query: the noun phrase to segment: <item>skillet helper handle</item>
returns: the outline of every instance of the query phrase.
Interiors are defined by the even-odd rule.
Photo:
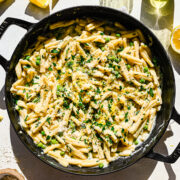
[[[168,163],[173,163],[177,161],[180,156],[180,142],[175,149],[172,153],[172,154],[167,156],[154,152],[153,149],[146,155],[146,157],[152,159],[163,162]],[[171,118],[179,124],[180,124],[180,113],[179,115],[177,111],[174,106]]]
[[[15,25],[19,26],[26,29],[27,30],[28,30],[32,27],[33,23],[32,23],[22,20],[14,18],[6,18],[2,24],[0,26],[0,40],[2,36],[9,26],[14,24]],[[7,61],[4,57],[0,55],[0,63],[5,70],[6,71],[8,70],[9,62],[10,61]]]

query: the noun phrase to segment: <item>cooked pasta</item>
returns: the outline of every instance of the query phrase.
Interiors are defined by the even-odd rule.
[[[123,26],[119,22],[111,23],[104,21],[87,18],[68,21],[59,22],[50,26],[51,35],[39,37],[35,45],[24,53],[15,68],[17,80],[11,87],[11,92],[16,100],[16,108],[20,115],[20,124],[43,152],[47,154],[59,162],[62,166],[75,165],[81,167],[92,167],[96,166],[100,168],[106,167],[110,162],[115,160],[122,156],[129,156],[134,151],[137,144],[145,140],[152,128],[155,121],[156,114],[159,110],[162,102],[161,97],[160,81],[158,69],[154,63],[151,53],[140,30],[129,31]]]

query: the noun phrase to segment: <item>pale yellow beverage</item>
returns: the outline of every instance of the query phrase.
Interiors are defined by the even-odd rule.
[[[159,9],[163,7],[167,4],[168,0],[150,0],[151,5],[155,8]]]
[[[105,6],[118,9],[124,7],[126,8],[127,12],[131,13],[130,12],[132,11],[133,5],[133,0],[99,0],[101,6]]]

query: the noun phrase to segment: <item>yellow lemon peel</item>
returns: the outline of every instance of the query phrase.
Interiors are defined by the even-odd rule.
[[[30,0],[30,2],[41,8],[47,8],[49,5],[50,0]]]
[[[179,54],[180,54],[180,26],[178,26],[174,28],[171,35],[171,46],[173,50]]]

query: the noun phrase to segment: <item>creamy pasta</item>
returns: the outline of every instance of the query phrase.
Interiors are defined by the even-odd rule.
[[[47,154],[59,162],[62,166],[75,165],[82,167],[96,167],[102,168],[107,166],[110,162],[115,160],[122,156],[129,156],[135,149],[136,145],[145,140],[152,128],[157,112],[160,108],[162,102],[161,97],[160,81],[155,60],[153,60],[150,49],[145,43],[144,37],[140,30],[128,30],[118,22],[112,23],[104,21],[87,18],[60,22],[49,26],[52,35],[38,37],[37,43],[24,54],[17,64],[15,69],[17,77],[17,81],[11,86],[11,92],[14,96],[16,100],[16,108],[20,115],[20,124],[43,152]]]

